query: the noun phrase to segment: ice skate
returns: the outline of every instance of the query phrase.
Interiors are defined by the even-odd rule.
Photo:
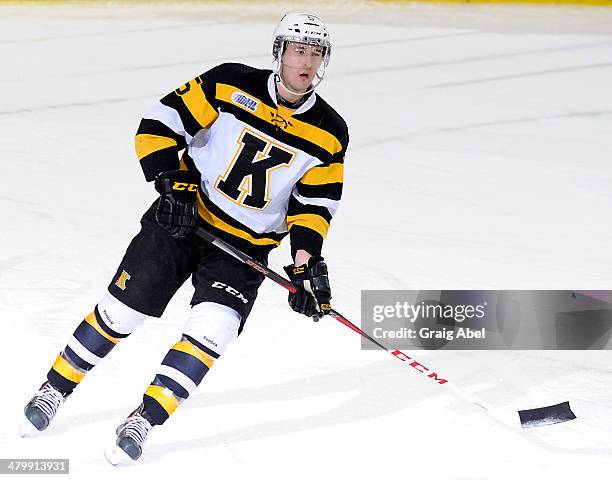
[[[62,393],[51,386],[49,382],[44,382],[39,389],[24,408],[25,419],[20,429],[20,435],[23,437],[32,435],[47,428],[67,396]]]
[[[143,416],[144,404],[142,404],[126,418],[119,426],[116,431],[117,437],[115,445],[105,450],[105,456],[111,465],[117,465],[134,462],[142,455],[142,447],[152,427],[152,425],[148,419]]]

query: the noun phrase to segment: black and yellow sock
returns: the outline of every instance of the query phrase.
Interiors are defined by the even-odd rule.
[[[163,424],[182,402],[196,389],[219,355],[187,335],[183,335],[182,339],[178,342],[168,351],[161,364],[156,375],[143,396],[145,410],[157,425]]]
[[[92,368],[108,354],[121,339],[130,335],[128,334],[120,334],[109,327],[101,320],[97,305],[93,312],[88,315],[79,325],[74,332],[72,338],[58,356],[47,375],[47,378],[51,385],[65,395],[70,394]]]

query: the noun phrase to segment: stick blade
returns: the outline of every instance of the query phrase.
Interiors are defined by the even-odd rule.
[[[549,425],[566,422],[577,418],[571,409],[568,401],[545,407],[518,411],[522,428],[529,428]]]

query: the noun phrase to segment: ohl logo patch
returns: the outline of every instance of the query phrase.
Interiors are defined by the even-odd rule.
[[[126,289],[126,282],[131,278],[130,274],[123,270],[121,274],[115,284],[119,289],[124,290]]]

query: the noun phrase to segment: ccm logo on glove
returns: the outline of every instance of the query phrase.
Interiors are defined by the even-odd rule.
[[[190,192],[197,192],[198,186],[197,184],[192,184],[181,182],[174,182],[172,189],[182,191],[186,190]]]

